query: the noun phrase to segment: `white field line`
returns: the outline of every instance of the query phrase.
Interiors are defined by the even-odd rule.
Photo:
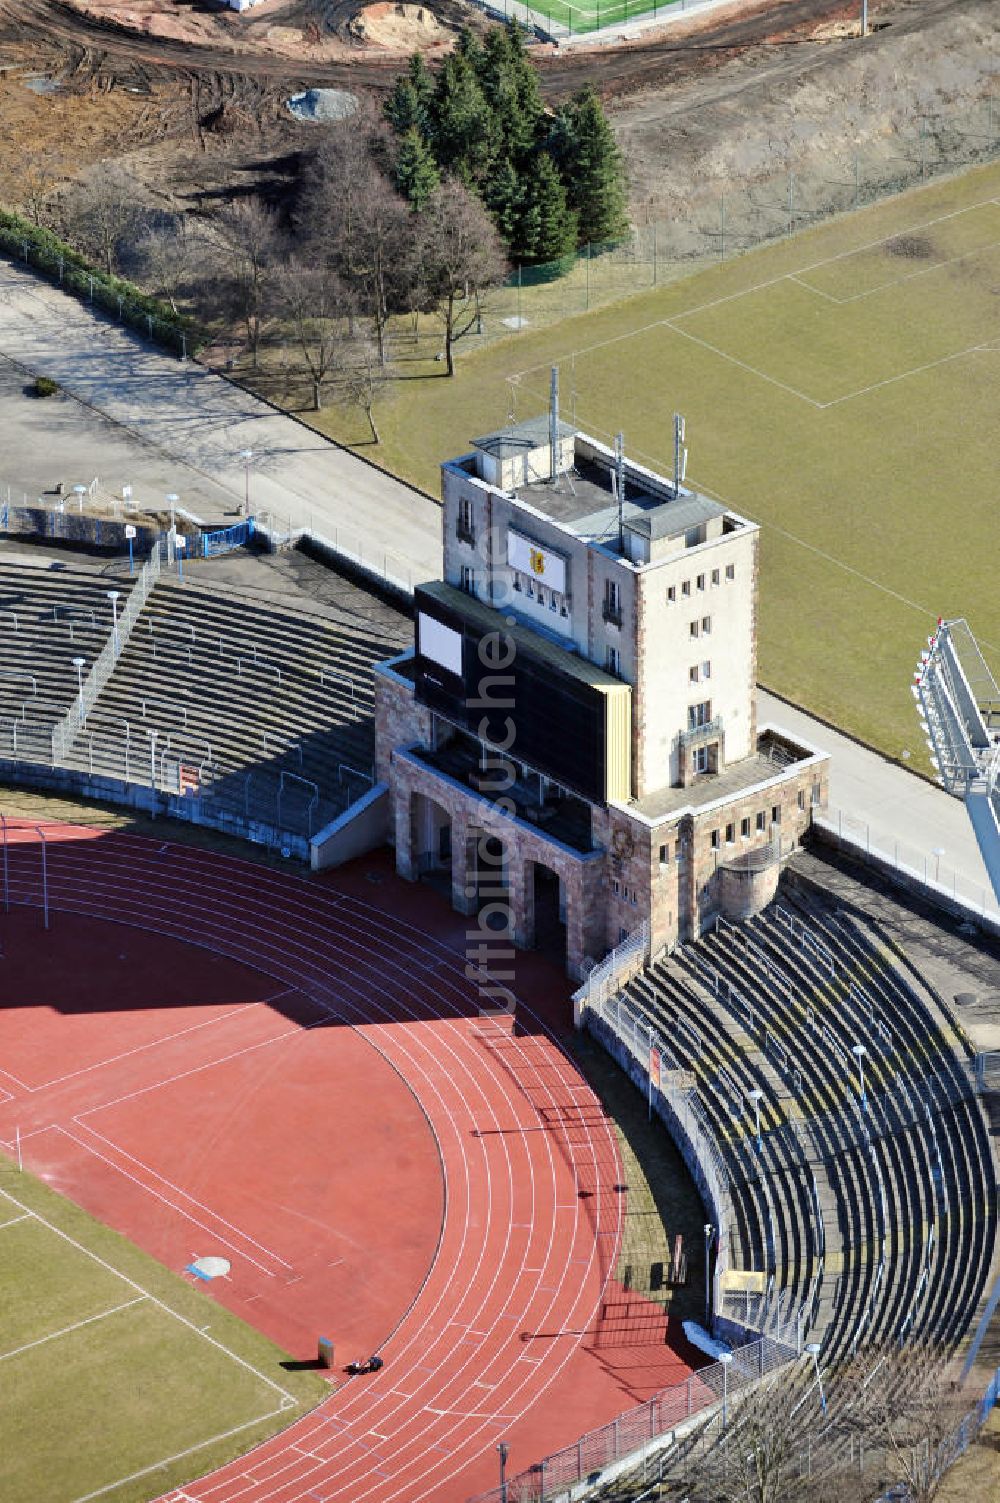
[[[286,1411],[289,1405],[282,1403],[279,1407],[199,1442],[194,1445],[155,1462],[90,1493],[77,1497],[72,1503],[86,1503],[115,1491],[142,1477],[166,1467],[189,1456],[206,1447],[230,1438],[249,1428],[267,1421]],[[190,1495],[181,1494],[184,1498]]]
[[[100,1069],[146,1051],[155,1049],[203,1029],[211,1028],[234,1017],[240,1016],[249,1009],[269,1005],[287,995],[287,990],[255,1002],[242,1004],[214,1018],[205,1020],[135,1047],[33,1086],[25,1088],[30,1092],[41,1091]]]
[[[106,1260],[35,1211],[29,1209],[7,1190],[0,1188],[0,1197],[33,1217],[55,1235],[131,1287],[189,1330],[202,1341],[206,1342],[280,1396],[284,1403],[282,1407],[298,1403],[294,1397],[273,1380],[261,1372],[245,1359],[233,1352],[220,1341],[204,1332],[190,1320],[172,1308],[161,1299],[142,1287],[137,1281],[122,1272]]]
[[[5,1361],[80,1329],[105,1319],[112,1315],[133,1307],[146,1301],[148,1297],[144,1294],[50,1333],[42,1337],[0,1354],[0,1362]]]
[[[265,1276],[273,1278],[277,1276],[273,1268],[269,1268],[223,1234],[215,1227],[201,1220],[182,1205],[143,1181],[139,1176],[72,1132],[64,1124],[54,1123],[50,1129],[59,1133],[132,1183],[146,1195],[153,1197],[211,1238],[254,1267]],[[96,1137],[143,1169],[153,1178],[161,1178],[154,1172],[96,1132]],[[260,1246],[254,1240],[234,1227],[231,1231],[253,1246]],[[222,1217],[218,1217],[208,1208],[204,1208],[207,1215],[214,1218],[222,1225],[230,1226]],[[291,1266],[265,1248],[263,1251],[290,1270]],[[183,1190],[171,1186],[179,1197],[188,1198]],[[80,1124],[88,1133],[93,1131]]]
[[[791,271],[785,272],[734,292],[672,313],[665,319],[656,319],[643,326],[568,352],[566,358],[574,359],[651,331],[661,325],[711,309],[773,287],[789,279],[801,278],[814,271],[884,245],[900,236],[933,226],[990,205],[1000,205],[1000,198],[992,194],[987,198],[919,223],[898,227],[890,234],[840,253],[808,263]],[[551,362],[545,361],[508,375],[507,380],[517,383],[523,378],[542,370],[547,371]]]
[[[810,291],[839,305],[844,306],[866,299],[890,288],[905,285],[914,280],[995,249],[1000,245],[1000,239],[952,256],[934,261],[920,269],[881,282],[872,287],[844,297],[838,297],[815,286],[804,278],[795,273],[788,278]]]
[[[945,364],[979,352],[990,352],[987,346],[976,344],[884,379],[821,404],[821,408],[825,410],[933,369]]]
[[[0,1231],[20,1222],[31,1219],[31,1213],[25,1212],[24,1214],[14,1216],[5,1221],[0,1222]]]
[[[832,404],[819,402],[808,395],[732,355],[707,341],[675,325],[671,319],[664,319],[661,324],[673,332],[695,343],[724,360],[735,365],[744,371],[765,381],[818,410]]]

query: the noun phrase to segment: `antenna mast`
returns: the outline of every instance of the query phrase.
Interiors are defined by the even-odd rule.
[[[687,461],[687,450],[682,448],[685,436],[685,418],[678,413],[674,413],[674,446],[673,487],[675,499],[679,494],[681,484],[685,478]]]
[[[559,390],[558,367],[554,365],[551,369],[550,384],[549,442],[550,450],[550,483],[555,485],[558,474],[559,432]]]
[[[615,438],[616,489],[617,493],[618,515],[618,531],[619,549],[624,553],[624,531],[623,510],[625,495],[624,438],[624,434],[620,431]]]

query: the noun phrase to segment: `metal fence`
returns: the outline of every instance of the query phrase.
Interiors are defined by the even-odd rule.
[[[309,513],[301,526],[293,526],[289,518],[273,512],[265,511],[254,515],[255,532],[262,535],[270,548],[281,548],[301,542],[319,554],[350,563],[363,573],[407,597],[412,596],[415,584],[420,582],[426,575],[414,572],[408,557],[371,544],[359,533],[335,525],[330,532],[320,530],[313,515]],[[323,527],[329,527],[328,519],[323,518]]]
[[[583,984],[574,995],[574,1000],[587,1006],[595,1007],[607,1001],[621,990],[634,975],[643,968],[649,956],[650,938],[649,920],[645,920],[589,972]]]
[[[246,521],[225,529],[201,533],[201,550],[203,558],[216,557],[249,545],[254,537],[255,529],[255,519],[250,517]]]
[[[183,358],[188,356],[190,339],[188,331],[179,323],[166,320],[154,314],[129,285],[92,269],[79,266],[58,250],[44,243],[35,227],[14,223],[13,216],[5,215],[0,220],[0,250],[90,306],[114,317],[121,323]]]
[[[856,133],[839,149],[831,148],[807,161],[783,159],[777,146],[769,166],[760,171],[705,178],[679,204],[652,198],[633,208],[634,226],[623,241],[587,244],[579,252],[548,264],[516,266],[504,284],[482,296],[468,345],[535,329],[671,282],[698,270],[928,181],[937,175],[991,160],[1000,152],[1000,107],[994,101],[995,80],[984,79],[982,101],[957,114],[930,114],[900,95],[891,120],[866,121],[860,113]],[[576,399],[571,370],[563,402],[570,417]],[[397,336],[402,349],[408,340],[401,323]],[[858,150],[854,143],[858,135],[872,143]],[[510,393],[511,407],[517,406],[517,386]],[[531,392],[532,412],[541,390]]]
[[[796,1356],[794,1347],[767,1336],[734,1351],[730,1360],[713,1362],[641,1405],[626,1411],[608,1424],[584,1434],[572,1444],[543,1458],[540,1462],[506,1481],[504,1492],[499,1487],[478,1495],[469,1503],[542,1503],[640,1451],[645,1447],[670,1437],[678,1428],[747,1389],[753,1383],[783,1367]]]
[[[972,880],[941,860],[939,855],[901,841],[889,832],[873,827],[870,822],[839,807],[832,806],[824,813],[814,812],[813,825],[858,855],[895,868],[902,874],[918,882],[936,897],[963,905],[974,913],[1000,926],[1000,903],[989,886]]]

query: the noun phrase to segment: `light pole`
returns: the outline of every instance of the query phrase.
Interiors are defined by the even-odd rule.
[[[722,1365],[723,1386],[722,1407],[722,1423],[723,1429],[727,1429],[728,1417],[728,1369],[733,1360],[733,1353],[721,1353],[718,1359]]]
[[[867,37],[868,32],[868,0],[861,0],[861,38]]]
[[[253,451],[248,448],[241,451],[239,457],[243,461],[245,469],[245,498],[243,512],[247,518],[250,514],[250,463],[253,457]]]
[[[76,670],[78,686],[78,720],[82,722],[83,708],[82,701],[83,685],[82,672],[85,660],[82,656],[77,656],[72,659],[72,663]]]
[[[863,1062],[867,1052],[866,1046],[860,1043],[856,1043],[850,1047],[857,1061],[858,1071],[858,1084],[861,1110],[867,1110],[867,1102]]]
[[[500,1442],[496,1448],[499,1457],[500,1469],[500,1503],[508,1503],[508,1497],[506,1477],[506,1465],[509,1453],[509,1448],[506,1442]]]
[[[44,929],[49,930],[49,913],[47,867],[47,849],[45,831],[40,827],[36,827],[36,832],[41,839],[42,863],[43,905]]]
[[[111,601],[113,614],[113,634],[114,650],[117,657],[119,649],[118,631],[117,604],[120,594],[118,590],[111,590],[107,592],[107,598]]]
[[[763,1091],[759,1088],[754,1088],[748,1093],[749,1099],[753,1101],[755,1112],[755,1126],[756,1140],[758,1153],[762,1152],[762,1141],[760,1115],[760,1102],[763,1096]]]
[[[935,883],[939,882],[940,862],[940,858],[946,854],[945,848],[937,847],[932,849],[931,853],[935,859]]]
[[[150,781],[151,785],[150,804],[151,819],[156,819],[156,745],[158,733],[157,729],[151,729],[148,733],[150,737]]]
[[[87,487],[81,483],[73,486],[73,494],[76,495],[78,503],[78,512],[82,515],[83,507],[83,498],[87,492]]]
[[[710,1267],[711,1246],[714,1230],[712,1224],[706,1223],[704,1227],[705,1243],[705,1324],[708,1329],[710,1317],[710,1292],[711,1288]]]
[[[170,529],[171,533],[176,533],[176,521],[175,510],[180,498],[177,493],[168,493],[165,498],[170,508]]]
[[[805,1351],[812,1356],[822,1411],[825,1416],[827,1409],[827,1403],[823,1386],[821,1374],[818,1362],[818,1356],[821,1349],[819,1342],[813,1342],[806,1345]]]

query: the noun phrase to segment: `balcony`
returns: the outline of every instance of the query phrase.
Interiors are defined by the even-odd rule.
[[[602,615],[604,622],[614,626],[620,630],[623,624],[623,615],[621,603],[613,603],[605,598],[602,608]]]
[[[681,732],[678,739],[679,747],[683,750],[702,743],[721,738],[723,730],[723,717],[717,716],[701,725],[693,727]]]

